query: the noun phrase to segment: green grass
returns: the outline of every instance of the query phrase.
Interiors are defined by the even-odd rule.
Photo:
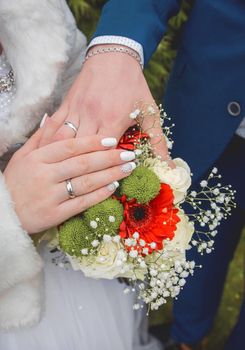
[[[237,319],[244,294],[244,276],[245,266],[244,262],[245,242],[245,229],[244,231],[241,240],[238,246],[233,260],[230,265],[229,271],[226,282],[223,295],[219,309],[212,332],[209,334],[207,344],[206,350],[222,350],[224,344]],[[152,313],[150,317],[150,322],[152,325],[170,322],[172,320],[171,309],[171,303],[169,303],[157,311]]]

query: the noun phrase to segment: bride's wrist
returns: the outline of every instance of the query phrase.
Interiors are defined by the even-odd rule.
[[[117,44],[98,44],[100,45],[95,45],[89,48],[86,54],[84,61],[86,61],[91,58],[98,55],[108,54],[125,55],[129,56],[138,62],[142,69],[143,69],[143,64],[141,60],[141,58],[138,52],[126,46]]]

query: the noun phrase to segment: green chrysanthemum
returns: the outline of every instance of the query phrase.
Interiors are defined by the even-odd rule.
[[[115,235],[117,232],[123,219],[123,207],[120,202],[112,198],[110,198],[94,206],[87,210],[84,214],[84,219],[87,225],[96,235],[98,239],[105,234],[110,235]]]
[[[130,176],[121,181],[120,191],[121,195],[126,195],[127,199],[130,200],[134,198],[136,199],[138,203],[143,204],[147,203],[151,200],[157,196],[160,190],[160,181],[157,176],[153,171],[148,168],[142,166],[138,166],[133,172]]]
[[[63,224],[59,229],[59,243],[62,250],[72,256],[76,256],[78,257],[82,256],[81,251],[83,249],[88,249],[91,247],[91,243],[95,238],[94,234],[86,225],[82,218],[77,216],[70,219]]]

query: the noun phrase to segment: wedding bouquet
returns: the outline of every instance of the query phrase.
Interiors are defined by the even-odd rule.
[[[170,167],[168,161],[164,161],[154,154],[154,120],[159,119],[168,144],[171,149],[171,128],[164,125],[169,118],[160,106],[160,111],[155,105],[141,105],[130,114],[130,118],[135,120],[136,125],[128,130],[120,141],[118,147],[130,150],[134,150],[137,156],[137,166],[130,176],[122,180],[116,193],[106,200],[94,206],[77,216],[70,219],[57,228],[57,236],[52,245],[59,249],[75,270],[81,270],[87,277],[108,279],[123,278],[127,280],[127,286],[124,292],[137,291],[137,301],[134,306],[135,310],[142,307],[144,303],[148,304],[149,309],[156,309],[165,302],[168,297],[175,298],[186,282],[186,278],[194,272],[195,262],[186,260],[186,251],[195,245],[201,254],[212,252],[214,243],[213,238],[217,233],[217,225],[230,214],[231,208],[235,206],[234,199],[234,192],[230,185],[222,186],[219,182],[220,176],[214,167],[207,180],[200,182],[200,191],[188,191],[191,185],[191,172],[187,163],[179,158],[173,159],[174,167]],[[152,126],[145,130],[144,125],[146,118],[153,121]],[[58,264],[64,266],[64,262]]]

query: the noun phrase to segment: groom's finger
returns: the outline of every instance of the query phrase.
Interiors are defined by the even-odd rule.
[[[77,136],[79,128],[80,120],[79,116],[74,114],[74,115],[66,117],[62,124],[51,138],[51,142],[54,142],[71,138],[75,138]]]
[[[83,137],[92,135],[96,135],[98,133],[98,129],[96,119],[97,119],[95,115],[95,117],[88,117],[85,112],[86,111],[81,111],[80,124],[77,135],[77,137]],[[111,133],[110,135],[112,135]]]
[[[150,140],[152,147],[153,152],[156,156],[161,157],[162,160],[167,161],[170,167],[175,167],[175,166],[171,159],[168,149],[167,145],[166,138],[163,133],[163,131],[160,122],[160,113],[159,111],[159,115],[155,114],[152,116],[146,116],[143,121],[142,126],[143,131],[147,133],[150,137]]]
[[[68,109],[66,105],[64,104],[63,106],[59,108],[59,110],[54,113],[50,118],[47,118],[43,127],[43,132],[42,137],[39,143],[39,147],[42,147],[49,144],[49,143],[53,142],[53,138],[59,129],[63,124],[65,120],[68,113]]]
[[[50,132],[48,136],[49,140],[50,141],[46,143],[54,142],[71,138],[76,138],[74,137],[80,138],[85,136],[96,135],[97,133],[97,127],[95,121],[96,118],[87,118],[85,112],[81,111],[79,116],[75,110],[73,111],[75,112],[69,111],[65,119],[64,117],[62,123],[58,128],[54,128],[54,132]]]
[[[122,126],[117,123],[116,125],[112,125],[104,126],[100,127],[98,131],[98,135],[108,135],[113,134],[117,139],[119,141],[125,132],[126,131],[124,127],[123,129]]]

